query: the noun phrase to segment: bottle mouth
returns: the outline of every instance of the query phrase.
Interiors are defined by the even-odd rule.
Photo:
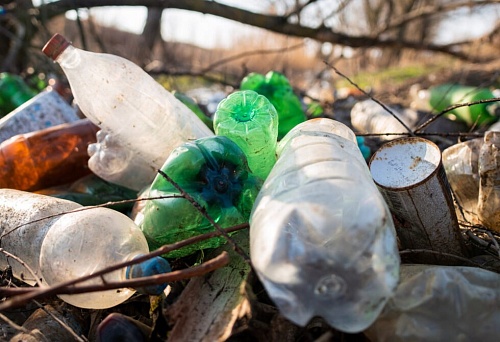
[[[52,37],[45,45],[42,49],[43,53],[50,58],[55,61],[60,54],[71,44],[65,37],[57,33],[52,36]]]

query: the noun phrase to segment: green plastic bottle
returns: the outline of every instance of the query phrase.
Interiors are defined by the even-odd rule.
[[[262,185],[262,180],[251,173],[248,167],[245,155],[238,145],[228,138],[223,136],[213,136],[185,143],[174,150],[170,155],[161,169],[165,173],[198,203],[202,206],[215,222],[223,228],[247,222],[255,199]],[[141,228],[148,241],[151,250],[194,236],[215,230],[211,223],[185,198],[164,198],[148,200],[141,217],[135,221]],[[164,256],[170,258],[184,257],[206,248],[216,248],[227,241],[222,235],[211,239],[202,241],[168,253]],[[149,197],[180,195],[179,191],[166,179],[158,173],[151,186],[149,192]]]
[[[257,73],[250,73],[243,79],[240,85],[240,90],[253,90],[260,94],[265,96],[273,104],[277,111],[279,116],[278,137],[279,141],[285,134],[298,124],[305,121],[307,118],[302,106],[300,99],[295,95],[287,77],[277,71],[271,71],[264,75]]]
[[[487,88],[480,88],[469,86],[465,86],[457,84],[443,84],[441,85],[429,88],[429,102],[434,111],[439,112],[444,110],[452,105],[472,102],[494,98],[494,94]],[[494,103],[482,103],[477,105],[458,107],[446,113],[445,116],[464,122],[470,126],[475,124],[480,126],[492,123],[498,119],[493,110],[498,105]]]
[[[278,115],[275,108],[266,97],[250,90],[234,92],[220,102],[214,116],[214,127],[216,135],[229,137],[233,141],[242,149],[247,158],[250,169],[254,174],[262,179],[266,178],[270,172],[276,161],[276,152],[278,129]]]
[[[36,95],[36,92],[31,89],[24,81],[20,76],[5,72],[0,74],[0,117],[2,117],[9,113]]]

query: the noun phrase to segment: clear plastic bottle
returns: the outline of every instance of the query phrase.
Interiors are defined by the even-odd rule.
[[[408,133],[408,130],[390,113],[377,103],[370,99],[367,99],[356,103],[351,110],[351,123],[354,129],[361,133],[374,133],[378,134],[383,133]],[[395,108],[391,108],[394,114],[411,129],[414,129],[420,118],[417,112],[411,109],[405,109],[399,110]],[[395,135],[382,135],[376,137],[382,140],[392,140],[401,136]]]
[[[96,140],[95,135],[99,128],[87,119],[83,119],[73,122],[59,125],[29,133],[17,135],[0,143],[0,188],[8,188],[31,191],[39,190],[44,188],[71,182],[90,173],[87,165],[88,161],[87,146]]]
[[[258,177],[265,179],[268,175],[276,161],[276,152],[278,129],[278,115],[274,107],[265,96],[257,94],[255,91],[248,90],[234,92],[220,102],[214,117],[214,123],[215,133],[218,135],[226,136],[232,140],[242,149],[246,156],[250,169]]]
[[[322,316],[332,327],[345,332],[361,332],[375,320],[394,291],[398,282],[400,261],[397,247],[395,230],[390,211],[372,179],[369,169],[358,147],[354,133],[347,126],[337,121],[324,118],[310,120],[296,126],[280,142],[277,149],[278,159],[257,197],[250,218],[250,255],[253,266],[269,295],[283,315],[297,324],[304,326],[313,316]]]
[[[459,266],[409,265],[401,265],[401,280],[394,295],[388,302],[378,319],[365,331],[365,335],[372,341],[386,342],[409,341],[435,342],[446,341],[497,341],[500,331],[500,274],[479,268]]]
[[[12,189],[0,189],[0,229],[2,249],[18,257],[35,272],[37,279],[20,263],[0,253],[0,267],[11,266],[15,277],[31,285],[38,283],[42,286],[49,286],[90,274],[121,262],[129,260],[149,252],[147,242],[141,231],[130,218],[112,209],[97,207],[69,212],[83,207],[75,202]],[[84,308],[99,309],[108,308],[122,303],[135,293],[134,289],[125,288],[69,295],[60,295],[61,299],[72,305]],[[168,272],[170,268],[165,259],[157,257],[136,265],[108,273],[100,277],[92,278],[81,285],[97,285],[106,282],[118,282],[128,278]],[[165,286],[149,286],[147,290],[157,294],[161,292]]]
[[[137,186],[133,179],[120,180],[117,176],[113,181],[123,186],[137,190],[149,185],[156,175],[156,170],[160,168],[173,149],[185,142],[214,134],[210,130],[193,112],[137,65],[126,59],[113,55],[89,52],[76,48],[61,35],[55,34],[47,43],[43,49],[44,53],[58,63],[64,72],[70,84],[76,102],[86,117],[99,126],[114,138],[124,150],[132,151],[132,158],[136,160],[133,165],[143,164],[147,167],[140,169],[149,173],[145,176],[139,175],[138,172],[123,170],[127,176],[150,179],[148,183]],[[101,177],[110,181],[107,177],[96,172]]]

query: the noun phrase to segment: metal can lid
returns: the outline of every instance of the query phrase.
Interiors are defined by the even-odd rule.
[[[55,61],[60,54],[71,44],[65,37],[57,33],[52,36],[52,37],[46,44],[42,49],[42,52],[53,60]]]

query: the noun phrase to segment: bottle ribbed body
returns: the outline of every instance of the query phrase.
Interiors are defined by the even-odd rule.
[[[87,152],[87,146],[96,141],[95,134],[99,128],[88,120],[84,119],[75,122],[63,124],[30,133],[18,135],[6,140],[0,144],[0,187],[32,191],[71,182],[90,173],[87,164],[89,158]]]
[[[160,168],[172,150],[184,142],[207,136],[213,135],[209,128],[190,110],[137,65],[118,56],[88,52],[69,45],[56,59],[67,77],[77,103],[84,114],[114,138],[124,150],[132,151],[133,157],[138,159],[140,163],[148,166],[152,181],[156,170]]]
[[[253,91],[248,90],[233,93],[220,102],[214,117],[214,123],[215,133],[218,135],[226,136],[236,143],[245,153],[250,168],[255,175],[263,179],[267,177],[276,161],[276,152],[278,129],[278,115],[274,107],[267,98]]]
[[[35,273],[37,280],[44,286],[49,286],[90,274],[120,262],[128,260],[140,254],[149,253],[147,243],[141,231],[127,216],[108,208],[95,208],[70,212],[77,209],[84,209],[79,204],[65,200],[17,190],[0,189],[0,214],[2,249],[22,259]],[[121,289],[70,295],[61,295],[61,299],[73,305],[85,308],[101,309],[118,305],[130,297],[136,291],[129,289]],[[0,253],[0,265],[4,267],[11,264],[14,276],[33,286],[37,282],[28,270],[16,261]],[[117,282],[125,279],[125,268],[103,275],[105,282]],[[82,283],[82,285],[102,284],[103,280],[98,277]]]
[[[331,119],[314,119],[298,125],[288,133],[278,145],[278,160],[263,186],[255,202],[250,219],[250,248],[252,263],[265,288],[284,316],[300,325],[305,325],[313,316],[321,316],[332,326],[345,332],[359,332],[369,326],[375,319],[394,290],[398,281],[399,257],[397,251],[395,230],[389,210],[372,179],[365,161],[356,143],[356,135],[346,126]]]

